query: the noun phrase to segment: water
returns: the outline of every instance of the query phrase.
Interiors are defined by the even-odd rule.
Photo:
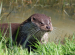
[[[22,7],[18,9],[14,9],[11,13],[10,15],[9,13],[9,17],[6,17],[9,12],[8,7],[7,9],[3,8],[6,9],[3,11],[6,11],[2,14],[4,15],[0,22],[1,23],[5,23],[9,22],[14,23],[20,23],[27,19],[29,17],[33,14],[35,13],[39,13],[44,14],[50,17],[51,17],[52,22],[54,29],[50,34],[49,32],[49,38],[51,39],[48,39],[52,42],[53,41],[57,43],[59,40],[63,41],[64,39],[64,37],[67,37],[74,34],[72,33],[75,33],[75,18],[74,20],[71,16],[70,18],[67,14],[66,15],[64,11],[63,13],[61,9],[52,8],[46,7],[45,8],[39,7],[33,7],[25,6],[27,7]]]

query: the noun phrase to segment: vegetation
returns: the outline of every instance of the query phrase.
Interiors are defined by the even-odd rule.
[[[32,51],[30,51],[30,54],[26,48],[24,49],[23,50],[22,46],[21,46],[12,45],[11,41],[12,42],[9,38],[8,36],[8,38],[6,37],[4,36],[6,35],[2,36],[2,32],[0,32],[0,55],[75,55],[75,36],[73,35],[72,39],[65,38],[65,44],[61,44],[60,42],[57,44],[53,43],[55,42],[51,43],[50,42],[46,44],[42,44],[38,43],[40,44],[38,47],[37,43],[35,47],[37,47],[37,50],[34,50],[34,52]],[[70,4],[72,5],[70,6],[75,6],[75,4],[72,4],[73,1],[75,2],[75,0],[28,0],[29,1],[25,0],[10,0],[12,1],[8,0],[2,0],[1,2],[0,0],[1,5],[0,3],[0,20],[1,20],[3,16],[1,14],[3,7],[1,6],[7,5],[8,6],[9,4],[9,9],[7,10],[11,10],[12,8],[19,7],[20,4],[25,5],[23,6],[28,5],[29,5],[29,4],[33,6],[37,6],[46,7],[46,6],[53,7],[54,6],[55,8],[55,4],[57,6],[58,4],[58,8],[60,4],[60,7],[64,7],[62,9],[66,10],[65,9],[65,8],[67,5],[68,4],[69,5]],[[73,13],[74,15],[75,11],[75,9]],[[6,43],[9,41],[9,44]],[[74,10],[75,8],[75,7],[73,8]],[[71,8],[73,7],[70,7],[70,9]],[[7,15],[8,16],[10,13]],[[68,14],[67,12],[66,14]],[[74,17],[75,19],[75,16]]]
[[[38,55],[43,55],[41,54],[46,55],[75,55],[75,46],[74,35],[72,40],[70,40],[66,38],[65,40],[65,44],[64,45],[60,44],[60,41],[59,44],[55,44],[53,41],[53,43],[49,43],[46,45],[40,45],[42,46],[38,47],[38,51],[36,51],[40,54]]]
[[[38,7],[35,9],[42,7],[44,10],[44,8],[48,8],[52,9],[53,8],[59,10],[57,11],[62,10],[62,12],[66,14],[68,16],[72,16],[74,20],[75,18],[74,19],[75,15],[75,0],[1,0],[0,3],[0,12],[1,16],[0,21],[2,17],[3,19],[4,17],[8,18],[7,20],[8,22],[9,17],[10,14],[15,12],[16,11],[14,10],[23,12],[26,11],[24,12],[29,11],[31,9],[32,9],[36,7]],[[29,10],[27,9],[23,9],[26,8],[28,7],[26,6],[30,7]],[[2,11],[2,15],[1,13]],[[22,8],[22,9],[21,10],[21,8]]]
[[[10,46],[8,48],[6,44],[9,39],[10,38],[6,38],[3,36],[2,35],[0,31],[0,55],[9,55],[7,54],[11,55],[15,54],[13,55],[75,55],[75,38],[73,34],[72,40],[71,40],[67,38],[65,40],[65,44],[61,44],[59,41],[59,44],[55,44],[54,42],[52,43],[49,42],[49,43],[41,45],[39,42],[40,45],[38,47],[37,43],[35,47],[37,47],[37,50],[34,50],[34,52],[32,51],[30,51],[30,54],[26,48],[24,50],[20,45],[19,47],[15,45],[13,46],[9,45],[12,43],[7,44]]]

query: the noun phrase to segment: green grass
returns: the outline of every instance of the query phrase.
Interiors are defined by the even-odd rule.
[[[43,55],[41,54],[46,55],[75,55],[75,42],[73,38],[73,40],[65,39],[65,41],[66,41],[64,45],[60,44],[60,41],[59,44],[55,44],[53,41],[53,43],[49,43],[46,45],[41,45],[38,49],[37,51],[39,55]]]
[[[0,55],[9,55],[7,54],[12,55],[75,55],[75,39],[73,34],[72,40],[71,40],[67,38],[65,40],[65,44],[62,45],[60,42],[57,44],[53,43],[55,42],[51,43],[50,42],[46,44],[42,44],[38,43],[40,44],[38,47],[37,43],[35,47],[37,47],[37,51],[36,49],[35,52],[30,51],[30,54],[26,48],[24,49],[20,46],[21,47],[15,46],[17,45],[12,46],[11,47],[9,42],[9,48],[7,48],[6,44],[8,39],[3,36],[2,35],[0,31]]]
[[[59,41],[59,44],[55,44],[54,42],[52,43],[48,42],[50,43],[44,44],[40,44],[38,47],[37,43],[35,47],[37,47],[37,51],[36,49],[35,52],[30,51],[30,54],[27,49],[23,49],[21,46],[19,47],[15,45],[13,46],[11,46],[11,43],[10,43],[8,45],[9,46],[8,49],[6,44],[8,40],[9,41],[10,40],[10,42],[12,41],[10,39],[9,38],[5,38],[5,36],[2,36],[1,31],[0,34],[0,55],[75,55],[75,39],[73,34],[72,40],[66,38],[65,40],[65,44],[62,45]],[[41,0],[39,2],[39,4],[45,4],[48,3],[46,4],[51,4],[47,1],[49,0],[45,1]],[[0,12],[1,10],[2,12],[2,2],[0,5]],[[1,15],[1,11],[0,13],[0,17]],[[53,4],[55,3],[54,1]],[[16,1],[17,1],[18,0],[16,0]],[[65,0],[64,1],[65,3]],[[42,2],[43,2],[44,3],[42,3]],[[34,2],[34,4],[35,4],[35,3]],[[1,20],[1,17],[0,18]],[[46,2],[46,3],[45,3],[45,2]]]

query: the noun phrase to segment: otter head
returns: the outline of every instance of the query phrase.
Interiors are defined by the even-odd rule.
[[[53,29],[51,21],[51,18],[43,14],[33,14],[30,18],[32,23],[33,23],[39,27],[41,29],[39,30],[46,31],[52,31]]]

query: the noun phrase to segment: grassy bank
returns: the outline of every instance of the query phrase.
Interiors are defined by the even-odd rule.
[[[49,43],[46,45],[41,45],[40,48],[39,47],[37,53],[38,51],[39,55],[75,55],[75,43],[74,36],[73,36],[72,40],[66,38],[65,40],[65,44],[62,45],[59,41],[59,44],[55,44],[53,41],[53,43]]]
[[[37,50],[35,50],[35,52],[30,51],[30,53],[26,50],[28,49],[22,49],[22,47],[17,47],[16,45],[14,46],[10,46],[10,42],[9,44],[9,48],[7,48],[6,43],[8,39],[2,36],[1,31],[0,34],[0,55],[9,55],[7,54],[12,55],[75,55],[75,39],[73,34],[72,40],[70,40],[66,38],[65,40],[65,44],[63,46],[59,41],[59,44],[57,44],[53,43],[55,42],[51,43],[50,42],[45,45],[44,44],[42,45],[40,44],[39,46],[37,45],[36,44]]]

